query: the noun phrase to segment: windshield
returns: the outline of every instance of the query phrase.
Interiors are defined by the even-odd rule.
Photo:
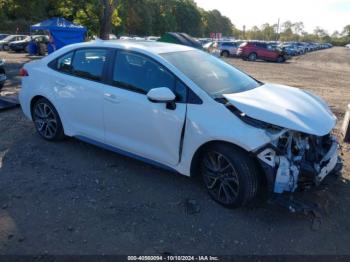
[[[224,94],[243,92],[257,87],[261,85],[259,82],[218,58],[199,50],[193,50],[189,51],[177,52],[159,54],[170,63],[176,67],[197,85],[209,94],[212,98],[220,98]]]

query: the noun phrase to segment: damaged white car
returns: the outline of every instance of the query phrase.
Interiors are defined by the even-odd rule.
[[[33,121],[38,132],[44,139],[57,141],[69,136],[170,169],[187,176],[200,175],[212,198],[223,205],[230,207],[239,207],[255,200],[265,190],[272,194],[281,194],[318,186],[324,178],[335,170],[338,161],[337,142],[331,133],[337,120],[323,100],[305,91],[287,86],[262,83],[221,60],[206,53],[189,47],[163,43],[116,41],[97,41],[67,46],[40,60],[28,63],[21,69],[22,87],[20,94],[21,107],[26,116]]]

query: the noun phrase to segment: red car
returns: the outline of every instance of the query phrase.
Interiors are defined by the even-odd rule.
[[[237,55],[241,57],[242,59],[251,61],[255,61],[256,59],[260,59],[268,61],[283,62],[286,60],[286,55],[282,50],[278,49],[267,43],[261,42],[246,42],[242,44],[241,44],[237,51]]]

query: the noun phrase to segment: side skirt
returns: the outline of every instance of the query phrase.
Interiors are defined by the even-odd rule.
[[[145,158],[140,156],[121,149],[94,140],[83,136],[73,136],[77,139],[82,141],[96,146],[113,152],[117,153],[121,155],[135,159],[146,163],[172,172],[178,173],[178,171],[173,168],[153,160]]]

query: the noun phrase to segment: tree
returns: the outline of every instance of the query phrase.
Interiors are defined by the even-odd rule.
[[[102,10],[100,22],[100,38],[103,39],[109,39],[109,35],[112,31],[112,23],[113,15],[115,11],[118,4],[118,0],[101,0]]]
[[[343,35],[347,37],[350,37],[350,25],[346,25],[343,30],[342,32],[342,36]]]
[[[201,18],[201,14],[196,4],[193,0],[180,0],[175,2],[175,5],[174,10],[177,27],[176,26],[176,31],[183,32],[185,32],[191,35],[196,36],[201,36],[202,34],[203,26],[202,28]]]
[[[203,16],[204,34],[208,36],[209,36],[209,34],[213,32],[217,33],[221,33],[224,35],[228,36],[232,35],[233,31],[233,25],[230,19],[226,17],[221,15],[221,13],[217,10],[214,10],[210,11],[203,11]]]

